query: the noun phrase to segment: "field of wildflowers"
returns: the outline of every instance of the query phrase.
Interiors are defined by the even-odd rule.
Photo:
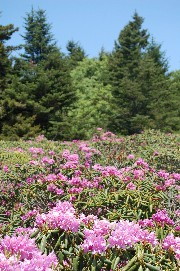
[[[5,142],[1,141],[0,154],[0,270],[11,271],[17,270],[30,271],[69,270],[76,271],[122,271],[179,270],[180,255],[179,218],[180,214],[179,203],[180,197],[178,193],[180,176],[179,165],[179,139],[177,135],[165,134],[149,130],[138,135],[120,138],[111,133],[98,128],[97,132],[91,140],[87,141],[58,142],[46,140],[42,135],[31,141]]]

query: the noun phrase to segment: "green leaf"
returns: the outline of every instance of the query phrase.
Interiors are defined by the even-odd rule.
[[[122,271],[126,271],[130,269],[129,268],[137,261],[137,256],[134,256],[122,270]]]
[[[40,249],[42,252],[43,253],[44,252],[47,240],[46,236],[44,235],[41,241],[40,248]]]
[[[145,263],[146,266],[151,270],[157,271],[161,271],[160,267],[157,267],[152,265],[148,263]]]
[[[72,263],[73,267],[73,271],[78,271],[79,261],[79,256],[75,257],[77,258],[73,258],[73,265]]]

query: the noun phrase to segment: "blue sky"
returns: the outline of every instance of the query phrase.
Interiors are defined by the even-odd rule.
[[[25,14],[30,11],[32,6],[36,9],[38,7],[46,10],[47,14],[48,22],[52,24],[52,32],[54,36],[63,52],[67,52],[65,48],[68,40],[79,41],[89,57],[97,57],[102,45],[106,51],[111,51],[117,38],[119,33],[131,18],[135,10],[145,19],[143,27],[148,29],[149,33],[153,36],[158,43],[162,44],[162,50],[166,52],[166,56],[169,61],[170,70],[180,69],[180,0],[0,0],[0,10],[2,12],[0,19],[0,24],[5,25],[11,23],[20,28],[19,32],[14,34],[10,42],[12,44],[19,44],[24,42],[20,35],[24,33],[24,29],[23,26]]]

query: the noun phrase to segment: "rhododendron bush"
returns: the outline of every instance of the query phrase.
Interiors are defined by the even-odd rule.
[[[180,214],[179,205],[179,183],[180,179],[178,149],[178,137],[170,134],[162,134],[158,132],[148,131],[141,134],[127,137],[118,137],[110,132],[104,132],[99,127],[97,133],[90,141],[57,142],[48,140],[42,136],[32,140],[19,142],[1,142],[0,165],[0,270],[56,270],[93,271],[114,270],[118,271],[137,270],[179,270],[180,255],[179,218]]]

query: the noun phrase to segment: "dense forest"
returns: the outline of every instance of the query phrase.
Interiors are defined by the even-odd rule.
[[[17,46],[8,46],[7,42],[18,29],[13,24],[5,25],[0,25],[0,139],[10,140],[27,139],[43,133],[48,139],[59,140],[88,139],[98,126],[118,134],[127,135],[140,132],[148,128],[159,129],[166,132],[176,132],[180,130],[179,112],[180,96],[180,70],[169,72],[168,61],[160,46],[143,26],[144,19],[135,12],[131,20],[120,32],[110,53],[102,49],[97,58],[89,58],[84,50],[78,42],[72,41],[67,42],[67,54],[63,53],[58,47],[51,30],[51,26],[47,20],[46,11],[41,9],[36,10],[32,9],[24,18],[24,31],[22,35],[25,44]],[[18,57],[14,55],[13,51],[17,51],[21,49]]]

